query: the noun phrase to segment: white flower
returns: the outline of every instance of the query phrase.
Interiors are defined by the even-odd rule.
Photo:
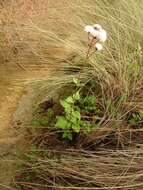
[[[90,33],[94,31],[94,30],[93,26],[89,25],[86,25],[84,29],[85,32]]]
[[[96,24],[92,26],[90,25],[85,26],[84,31],[90,34],[94,37],[99,41],[104,42],[107,40],[107,33],[103,28],[102,30],[102,26],[98,24]]]
[[[85,26],[85,29],[84,30],[88,33],[90,33],[93,37],[97,37],[99,35],[99,31],[95,30],[93,26],[89,25]]]
[[[95,45],[95,49],[98,51],[100,51],[104,48],[103,47],[100,43],[96,43]]]
[[[101,30],[102,28],[103,27],[99,24],[95,24],[94,23],[93,28],[97,30]]]
[[[94,37],[98,38],[99,34],[99,31],[95,30],[94,28],[93,31],[92,30],[90,34]]]
[[[97,37],[99,40],[99,41],[104,42],[107,40],[107,33],[104,29],[100,29],[99,33]]]

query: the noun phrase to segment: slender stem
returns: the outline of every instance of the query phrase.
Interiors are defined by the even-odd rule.
[[[93,46],[95,45],[93,44],[96,44],[98,40],[94,37],[93,36],[91,40],[89,34],[88,35],[88,40],[89,42],[88,47],[89,45],[86,55],[84,64],[85,62],[85,65],[88,61],[88,60],[92,53],[91,51]],[[78,79],[80,79],[81,71],[81,69],[79,72]]]
[[[85,63],[87,63],[89,57],[90,51],[92,47],[90,43],[88,49],[85,60]]]
[[[98,40],[94,37],[91,39],[90,39],[88,35],[89,45],[86,56],[85,61],[86,64],[91,54],[90,53],[91,50],[94,45],[95,44],[96,44]]]

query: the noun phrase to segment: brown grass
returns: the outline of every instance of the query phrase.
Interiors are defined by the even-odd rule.
[[[78,150],[68,149],[70,150],[56,152],[57,157],[54,157],[54,150],[46,150],[43,152],[49,156],[49,160],[47,157],[44,159],[39,156],[38,160],[33,157],[33,165],[31,162],[25,163],[28,168],[23,170],[22,174],[15,182],[15,184],[25,190],[37,189],[41,190],[48,189],[61,190],[59,189],[79,190],[97,190],[117,189],[128,190],[141,190],[143,186],[142,179],[143,181],[142,167],[143,163],[142,154],[142,149],[119,150],[115,151],[111,150],[102,150],[94,152],[90,151]],[[28,175],[33,175],[33,181],[25,180],[26,175],[28,179]]]
[[[1,62],[14,69],[17,65],[21,69],[35,69],[51,67],[60,68],[64,65],[73,66],[73,54],[81,58],[85,57],[87,47],[86,36],[83,31],[83,26],[98,21],[105,27],[109,34],[108,42],[103,53],[97,54],[90,59],[90,67],[85,67],[81,76],[82,80],[88,80],[91,76],[98,81],[99,88],[103,98],[102,104],[105,110],[105,117],[108,116],[103,124],[102,133],[103,137],[103,130],[108,126],[112,126],[112,121],[116,122],[121,128],[128,127],[124,121],[127,115],[133,111],[143,111],[143,103],[142,94],[143,90],[142,63],[142,38],[143,20],[142,11],[143,3],[140,1],[127,0],[119,1],[114,0],[110,1],[92,1],[88,0],[78,1],[45,1],[23,1],[10,0],[1,2],[2,9],[0,17],[0,54]],[[85,189],[89,190],[96,189],[108,189],[139,190],[143,189],[142,176],[143,167],[142,152],[142,145],[140,140],[135,145],[135,147],[128,150],[115,150],[110,150],[105,147],[101,148],[100,151],[68,150],[55,154],[61,154],[58,159],[52,159],[47,156],[41,158],[40,156],[36,157],[34,163],[29,162],[25,163],[26,167],[16,179],[15,184],[22,186],[22,188],[27,190],[60,189]],[[52,78],[38,77],[31,82],[37,85],[38,102],[54,95],[62,86],[71,82],[74,74],[66,75],[65,72],[57,72]],[[113,117],[108,108],[106,100],[110,99],[115,106],[115,112],[119,113],[117,117]],[[31,171],[36,173],[36,179],[32,182],[26,181],[25,175],[28,176]],[[124,145],[120,129],[116,131],[119,142]],[[115,105],[115,98],[122,95],[123,101]],[[54,151],[48,150],[43,150],[49,154]],[[134,148],[139,145],[141,148]],[[71,60],[68,59],[70,54]]]

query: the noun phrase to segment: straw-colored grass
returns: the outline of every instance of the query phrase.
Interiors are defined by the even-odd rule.
[[[142,170],[143,161],[142,156],[142,149],[134,150],[114,151],[109,149],[95,152],[80,150],[75,150],[71,149],[64,151],[58,151],[54,153],[54,150],[44,150],[45,158],[40,157],[41,152],[37,148],[37,152],[31,154],[31,161],[27,162],[19,162],[24,165],[24,169],[21,169],[20,180],[18,174],[14,184],[21,189],[25,190],[38,189],[49,189],[62,190],[66,189],[71,190],[108,190],[112,189],[133,190],[141,190],[143,186],[143,182],[142,181],[143,177]],[[30,152],[27,154],[30,155]]]
[[[142,60],[143,56],[142,47],[142,39],[143,37],[142,32],[143,26],[142,22],[143,18],[142,10],[143,3],[136,1],[136,2],[132,1],[95,1],[91,1],[77,2],[70,5],[74,10],[73,20],[66,20],[67,25],[69,24],[68,30],[62,30],[63,33],[66,32],[67,36],[62,38],[56,33],[51,33],[51,31],[32,25],[34,28],[34,32],[39,35],[45,40],[51,40],[52,43],[59,46],[64,46],[66,50],[69,50],[66,58],[60,59],[59,65],[62,64],[58,71],[56,71],[54,76],[45,78],[38,78],[32,82],[38,88],[38,100],[41,101],[57,94],[58,90],[65,85],[71,83],[73,76],[79,76],[78,72],[72,72],[72,67],[75,69],[80,62],[81,69],[80,74],[80,80],[84,82],[91,79],[96,81],[97,85],[97,91],[95,91],[95,96],[97,97],[98,101],[102,108],[104,114],[101,122],[102,126],[101,130],[105,131],[114,127],[119,129],[130,128],[128,124],[128,120],[132,113],[137,113],[143,111],[143,101],[142,97],[143,81],[142,73],[143,69]],[[99,23],[104,26],[108,33],[108,40],[105,44],[103,52],[96,53],[91,56],[88,61],[88,64],[84,65],[84,61],[87,51],[87,37],[83,30],[85,24],[89,24],[92,23]],[[54,62],[54,63],[56,67],[56,62]],[[67,72],[69,69],[71,72]]]
[[[84,65],[84,61],[82,63],[80,74],[81,81],[84,82],[90,79],[97,81],[97,90],[94,95],[98,98],[104,114],[101,124],[101,129],[102,133],[97,135],[98,137],[105,136],[109,130],[116,126],[119,143],[122,143],[121,134],[121,129],[125,127],[128,131],[128,118],[134,112],[138,112],[143,111],[143,74],[143,64],[142,60],[143,56],[142,43],[143,35],[143,13],[142,15],[143,2],[139,0],[107,0],[89,0],[53,1],[45,1],[40,0],[36,3],[35,1],[20,1],[9,1],[7,5],[3,5],[1,24],[5,26],[0,31],[7,43],[1,43],[1,49],[5,48],[5,52],[1,52],[1,57],[10,59],[11,64],[18,63],[22,64],[22,68],[26,66],[39,68],[45,66],[46,68],[51,66],[55,68],[55,75],[45,78],[37,78],[31,82],[37,91],[37,103],[56,95],[57,92],[64,86],[71,83],[73,76],[79,76],[79,74],[72,72],[72,68],[77,67],[78,63],[85,58],[87,50],[87,36],[83,29],[86,24],[100,23],[108,31],[108,40],[104,47],[104,51],[93,55],[88,61],[88,64]],[[101,189],[107,189],[140,190],[143,188],[142,177],[142,144],[139,150],[135,149],[120,151],[104,150],[96,152],[72,150],[61,152],[56,154],[56,158],[49,158],[46,153],[50,154],[50,150],[44,150],[45,157],[37,154],[33,161],[25,164],[27,171],[21,171],[23,172],[15,183],[18,189],[21,183],[23,190],[66,189],[84,190]],[[26,179],[30,172],[36,174],[34,181],[27,182]]]

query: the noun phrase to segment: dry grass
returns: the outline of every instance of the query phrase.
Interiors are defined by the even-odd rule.
[[[126,150],[122,151],[118,150],[117,151],[109,150],[101,150],[96,152],[80,150],[69,150],[56,152],[56,157],[53,150],[44,150],[45,158],[39,156],[38,158],[33,156],[33,161],[25,163],[21,163],[29,168],[22,170],[22,175],[15,182],[16,185],[22,189],[26,190],[37,189],[43,190],[46,189],[62,190],[66,189],[71,190],[83,190],[100,190],[100,189],[104,190],[108,189],[109,190],[114,189],[131,190],[135,189],[137,190],[141,190],[143,186],[142,179],[143,181],[142,167],[143,163],[142,154],[142,149]],[[30,179],[34,179],[30,181],[28,179],[28,175]],[[40,154],[40,150],[36,152]],[[27,176],[27,180],[25,179]]]
[[[53,30],[52,28],[46,28],[46,23],[44,28],[33,21],[26,26],[26,32],[30,31],[30,36],[36,39],[41,39],[42,45],[42,52],[40,48],[33,48],[37,55],[45,59],[48,63],[50,59],[55,57],[58,63],[62,68],[64,62],[68,66],[74,66],[78,61],[74,62],[72,55],[84,58],[87,46],[86,39],[86,35],[83,31],[83,26],[91,22],[99,22],[105,27],[109,34],[108,42],[103,53],[92,56],[89,62],[90,68],[85,67],[83,74],[83,78],[95,77],[101,87],[103,96],[113,100],[118,96],[126,97],[124,103],[128,109],[135,107],[140,110],[142,106],[141,94],[142,88],[142,33],[141,33],[143,26],[142,22],[143,18],[141,10],[142,3],[130,1],[131,2],[122,1],[116,2],[114,0],[112,5],[106,1],[95,2],[89,1],[84,1],[81,5],[80,2],[72,3],[64,7],[49,10],[56,15],[61,16],[61,22],[59,26],[57,23],[58,32]],[[57,73],[56,71],[56,78],[55,76],[51,79],[37,79],[37,82],[41,81],[42,87],[46,91],[49,87],[47,81],[49,80],[53,80],[55,84],[55,88],[59,86],[59,82],[68,84],[70,76],[63,75],[63,72]],[[62,18],[60,10],[64,10],[64,16],[67,12],[69,13],[68,19]],[[74,10],[75,14],[69,12],[68,7],[69,5]],[[63,50],[63,53],[57,51],[57,49]],[[71,58],[67,60],[67,56],[69,57],[70,54]],[[53,46],[48,46],[50,42]],[[126,9],[127,3],[128,5],[128,9]],[[56,61],[53,62],[56,66]],[[66,22],[66,29],[64,27]],[[47,95],[45,91],[44,96]],[[45,50],[49,47],[48,51]],[[42,95],[43,97],[43,90]]]
[[[113,126],[113,123],[120,127],[117,131],[118,139],[121,133],[120,128],[128,128],[126,121],[130,113],[143,110],[143,100],[142,96],[143,90],[143,78],[142,74],[143,68],[142,62],[143,54],[142,46],[143,14],[142,15],[143,2],[138,0],[128,0],[94,1],[90,0],[76,1],[50,1],[39,0],[38,2],[22,0],[23,1],[8,1],[6,7],[3,3],[1,18],[1,28],[0,30],[2,38],[0,47],[6,51],[1,51],[1,56],[4,62],[10,59],[10,64],[20,64],[24,69],[27,64],[31,68],[39,68],[45,66],[58,68],[60,72],[56,72],[53,77],[41,78],[34,79],[32,82],[36,87],[38,98],[38,102],[55,95],[59,89],[66,84],[70,84],[75,73],[67,74],[63,69],[65,65],[69,68],[76,66],[79,60],[84,59],[87,50],[86,35],[83,30],[84,25],[97,22],[101,23],[108,32],[109,36],[105,49],[102,53],[97,53],[90,58],[88,66],[83,66],[81,73],[81,80],[85,81],[91,78],[95,79],[98,84],[98,91],[94,94],[101,97],[100,102],[105,113],[102,122],[102,130],[108,133],[105,129]],[[24,171],[20,181],[14,183],[22,185],[23,189],[29,190],[58,189],[84,189],[88,190],[97,189],[107,189],[140,190],[143,188],[142,177],[143,164],[142,155],[142,144],[139,150],[135,149],[120,151],[106,150],[101,150],[98,152],[92,152],[77,150],[68,150],[57,154],[62,154],[59,159],[50,159],[45,156],[45,159],[38,156],[34,162],[26,163],[28,166],[28,173],[32,171],[36,172],[36,181],[38,177],[38,182],[27,182],[24,175],[28,174]],[[111,100],[112,111],[107,104],[107,100]],[[117,101],[117,97],[121,97],[121,101]],[[51,150],[45,150],[45,154],[49,152]],[[115,117],[113,112],[117,113]],[[77,59],[73,59],[74,55]]]
[[[72,14],[71,4],[70,4],[63,0],[59,2],[59,1],[43,1],[42,0],[38,2],[22,0],[23,1],[11,1],[2,3],[1,20],[0,24],[1,28],[0,30],[1,36],[1,56],[4,62],[8,62],[9,61],[11,65],[15,67],[15,63],[20,64],[24,67],[25,66],[34,67],[32,68],[39,67],[49,66],[51,65],[47,64],[65,57],[68,50],[63,42],[59,37],[63,38],[64,34],[66,36],[70,35],[66,31],[70,24],[73,19]],[[68,21],[66,26],[66,16],[68,15],[67,19]]]

